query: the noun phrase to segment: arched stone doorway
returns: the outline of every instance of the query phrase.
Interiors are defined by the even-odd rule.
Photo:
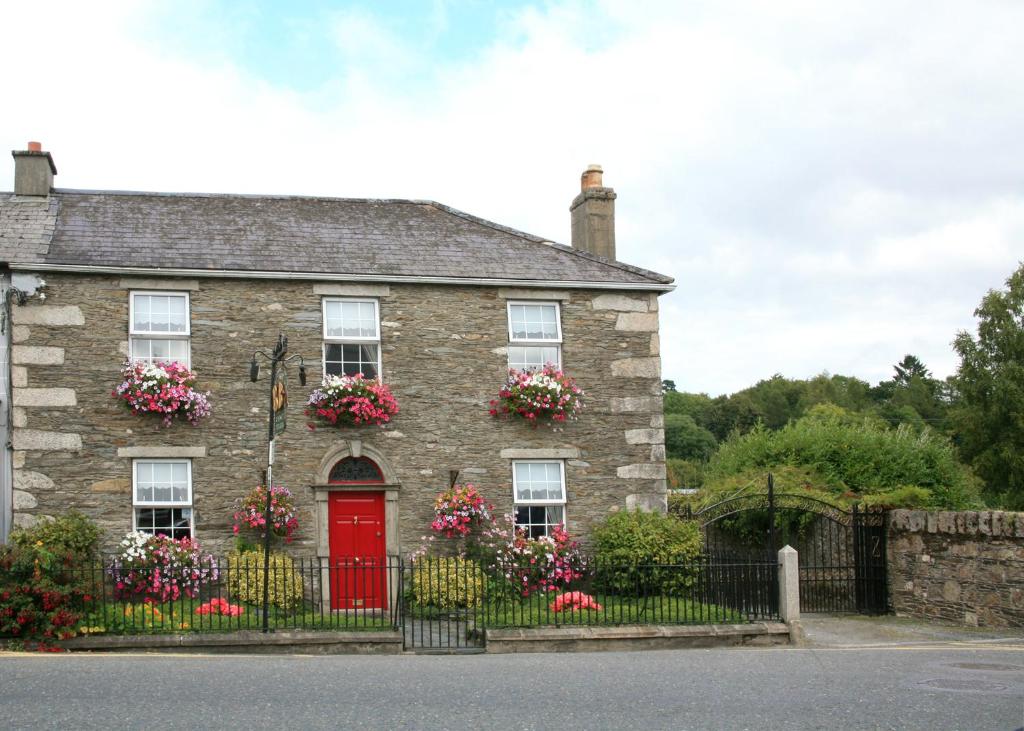
[[[385,456],[375,449],[355,439],[337,444],[325,454],[318,469],[316,481],[312,486],[316,503],[317,556],[328,560],[331,554],[329,523],[329,501],[332,494],[345,493],[381,493],[383,497],[385,552],[387,556],[398,556],[400,552],[398,509],[400,483]]]

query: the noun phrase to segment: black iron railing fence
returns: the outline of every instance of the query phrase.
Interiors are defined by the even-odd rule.
[[[686,562],[650,564],[616,564],[587,559],[576,565],[571,581],[543,590],[537,583],[545,580],[533,564],[488,566],[474,560],[453,557],[385,558],[354,557],[338,560],[274,556],[265,570],[262,554],[249,553],[216,560],[197,575],[195,567],[177,566],[131,570],[109,558],[70,570],[84,597],[82,632],[114,634],[216,632],[263,629],[265,607],[270,630],[401,630],[424,643],[469,641],[484,628],[577,625],[682,624],[736,623],[779,618],[774,561],[728,561],[706,557]],[[268,604],[264,605],[264,574],[268,579]]]

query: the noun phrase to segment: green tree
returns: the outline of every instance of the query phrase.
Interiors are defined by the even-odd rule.
[[[991,501],[1001,506],[1017,509],[1024,508],[1024,263],[1006,280],[1006,290],[990,290],[974,313],[978,320],[977,337],[961,330],[953,343],[961,362],[952,382],[959,397],[952,416],[961,452],[986,484],[986,493]]]
[[[690,415],[670,413],[665,415],[664,427],[666,452],[668,457],[689,460],[706,461],[714,453],[718,443],[714,435],[709,431],[698,425]]]
[[[676,392],[676,385],[674,380],[669,379],[664,379],[662,382],[662,393],[665,394],[672,392]]]
[[[906,354],[902,360],[894,366],[895,374],[893,381],[899,385],[905,386],[910,384],[913,379],[931,380],[931,373],[917,357],[911,354]]]
[[[912,495],[915,505],[925,504],[930,507],[962,509],[977,504],[976,478],[957,459],[956,451],[946,438],[930,430],[918,434],[905,425],[893,430],[881,418],[853,413],[831,404],[821,404],[812,408],[806,416],[774,432],[760,425],[746,434],[735,433],[721,445],[708,466],[706,486],[712,493],[720,486],[751,479],[756,475],[786,467],[809,470],[820,479],[819,487],[837,498],[848,499],[854,496],[874,496],[874,502],[884,503],[887,497],[895,504],[895,495]]]

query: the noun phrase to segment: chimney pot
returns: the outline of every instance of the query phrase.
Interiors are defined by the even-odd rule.
[[[29,141],[27,144],[27,150],[31,152],[42,152],[42,146],[40,142],[36,141]]]
[[[616,196],[614,190],[603,186],[603,171],[601,166],[591,164],[581,175],[581,191],[570,205],[573,248],[588,252],[615,261],[614,203]]]
[[[603,171],[600,165],[592,164],[583,172],[581,179],[581,190],[586,190],[592,188],[598,188],[603,187],[602,179]]]

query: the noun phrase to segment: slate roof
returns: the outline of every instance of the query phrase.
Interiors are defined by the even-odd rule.
[[[483,278],[624,284],[668,285],[672,278],[582,252],[484,220],[431,201],[57,190],[45,201],[0,193],[0,262],[205,270],[260,271],[455,278]]]

